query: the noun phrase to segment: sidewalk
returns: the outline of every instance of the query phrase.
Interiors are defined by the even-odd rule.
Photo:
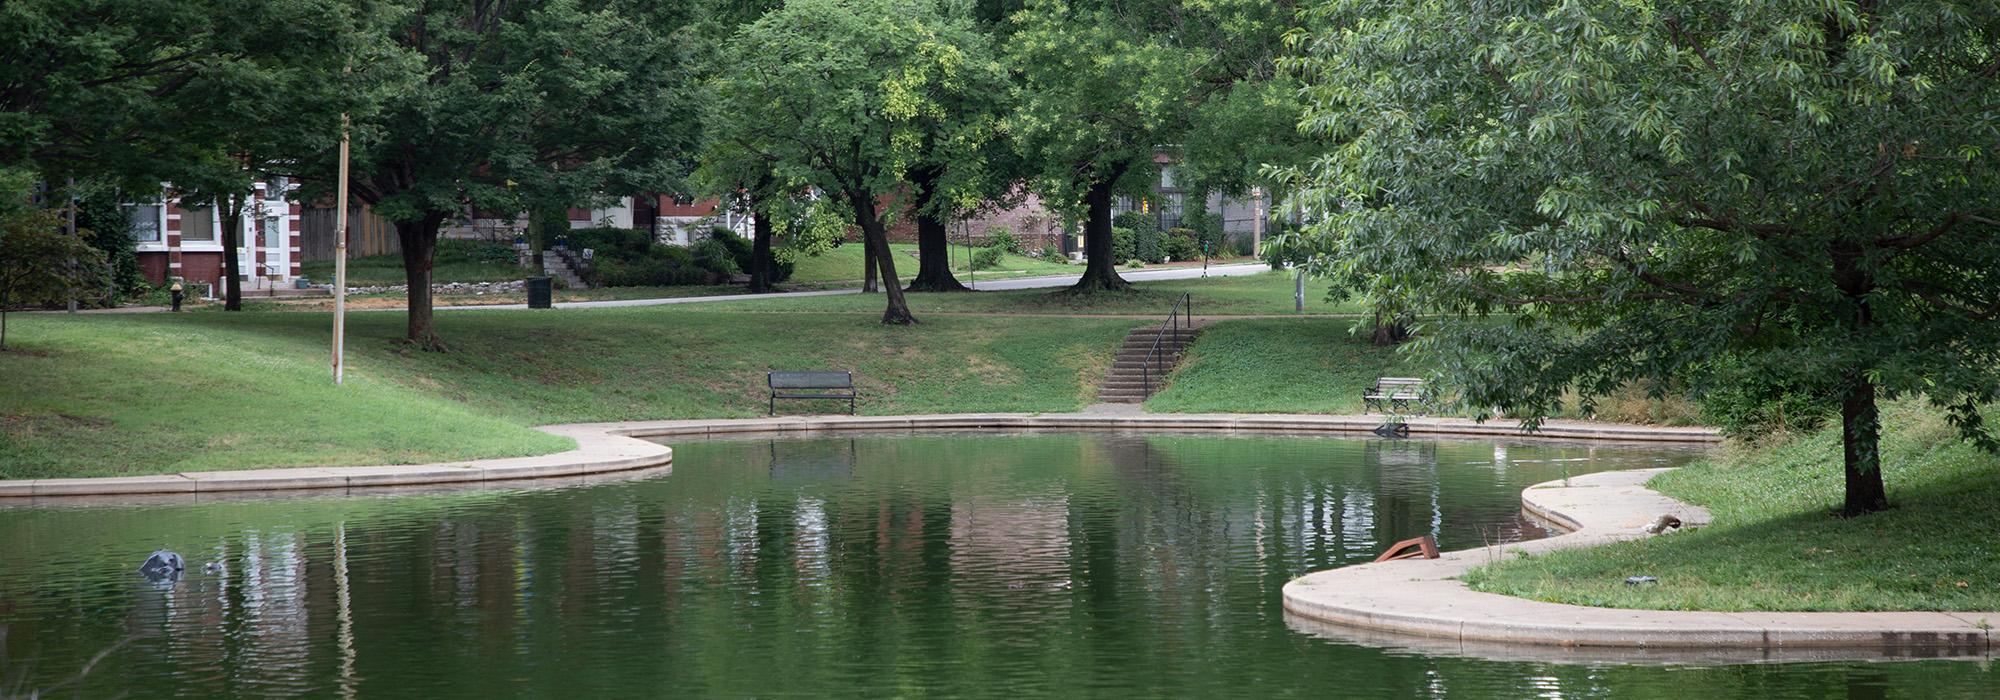
[[[734,294],[726,295],[555,303],[554,308],[565,309],[612,308],[827,296],[862,293],[859,288],[759,294]],[[1269,271],[1271,267],[1263,262],[1212,266],[1205,271],[1200,268],[1177,268],[1121,272],[1121,277],[1133,282],[1197,279],[1204,277],[1227,277],[1251,275]],[[1006,291],[1065,287],[1074,284],[1082,276],[1074,275],[1038,277],[971,282],[977,291]],[[527,308],[525,304],[435,306],[435,310],[521,310]]]
[[[1472,568],[1508,556],[1609,543],[1651,536],[1642,529],[1660,514],[1674,514],[1690,527],[1707,523],[1708,512],[1646,488],[1643,484],[1662,469],[1596,473],[1532,486],[1522,492],[1523,509],[1566,530],[1568,534],[1520,543],[1449,552],[1434,560],[1403,560],[1350,566],[1304,575],[1283,587],[1283,604],[1289,614],[1332,627],[1376,632],[1446,644],[1603,648],[1641,648],[1655,652],[1687,650],[1712,656],[1732,649],[1752,660],[1780,654],[1810,658],[1813,650],[1853,650],[1886,657],[1987,658],[1993,654],[1991,622],[2000,622],[2000,612],[1726,612],[1613,609],[1551,603],[1471,590],[1457,579]]]

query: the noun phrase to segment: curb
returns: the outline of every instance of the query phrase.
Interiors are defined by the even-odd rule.
[[[672,465],[672,449],[638,438],[813,431],[952,429],[1035,429],[1168,430],[1367,433],[1383,421],[1381,416],[1206,414],[1108,415],[1103,414],[939,414],[910,416],[811,416],[740,419],[651,421],[574,424],[540,427],[544,432],[576,439],[577,449],[552,455],[405,466],[326,467],[189,472],[151,476],[0,480],[0,504],[12,499],[52,499],[91,496],[172,495],[236,492],[410,486],[584,476]],[[1517,428],[1458,419],[1409,418],[1412,436],[1469,436],[1694,443],[1719,442],[1717,432],[1703,428],[1662,428],[1551,420],[1535,433],[1523,433]]]
[[[1648,537],[1642,528],[1660,514],[1673,514],[1692,526],[1709,522],[1708,512],[1646,488],[1644,483],[1663,469],[1597,473],[1535,485],[1522,492],[1524,511],[1571,531],[1560,536],[1514,544],[1450,552],[1435,560],[1406,560],[1358,565],[1312,573],[1287,583],[1282,592],[1286,612],[1317,623],[1454,643],[1674,650],[1758,650],[1788,653],[1819,649],[1866,650],[1883,656],[1990,657],[1994,650],[1993,632],[1981,626],[1982,619],[2000,622],[2000,613],[1874,612],[1843,613],[1662,611],[1602,608],[1549,603],[1471,590],[1456,578],[1475,567],[1514,552],[1540,552]]]
[[[577,449],[550,455],[416,465],[294,468],[193,472],[145,476],[70,478],[0,481],[0,504],[22,498],[31,503],[81,497],[151,495],[197,495],[239,492],[422,486],[581,477],[672,466],[672,448],[625,435],[610,427],[548,426],[537,429],[576,440]]]
[[[1385,420],[1381,415],[1229,414],[1109,414],[1067,413],[1059,414],[945,414],[902,416],[797,416],[745,419],[677,420],[582,424],[573,427],[615,431],[633,437],[657,437],[824,431],[954,429],[1043,429],[1148,430],[1369,433]],[[1547,421],[1537,432],[1524,432],[1514,425],[1446,418],[1407,418],[1411,436],[1438,437],[1492,437],[1698,444],[1720,443],[1722,437],[1710,428],[1673,428],[1566,421]]]

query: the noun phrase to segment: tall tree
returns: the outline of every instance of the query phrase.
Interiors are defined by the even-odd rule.
[[[659,173],[671,170],[660,162],[673,154],[656,151],[683,128],[674,109],[680,75],[675,46],[657,36],[672,27],[652,25],[659,4],[634,0],[506,2],[487,0],[407,0],[411,5],[390,32],[405,53],[423,66],[378,113],[356,123],[354,195],[393,223],[401,245],[408,286],[407,341],[429,350],[444,348],[432,321],[432,263],[441,224],[474,208],[512,212],[529,203],[508,182],[529,182],[541,194],[579,190],[576,181],[552,173],[589,173],[605,187],[645,180],[646,176],[612,177],[613,173]]]
[[[1424,311],[1460,317],[1510,313],[1505,324],[1470,324],[1422,341],[1460,383],[1467,405],[1534,419],[1557,409],[1567,389],[1600,396],[1633,380],[1702,382],[1720,362],[1762,368],[1733,380],[1807,386],[1842,418],[1846,514],[1885,509],[1877,400],[1918,393],[1947,411],[1966,435],[1992,447],[1979,412],[2000,390],[2000,235],[2000,162],[1992,151],[2000,136],[2000,4],[1992,1],[1903,3],[1703,0],[1672,4],[1344,0],[1327,4],[1298,66],[1312,83],[1306,123],[1344,141],[1314,166],[1302,202],[1327,216],[1305,235],[1319,243],[1311,268],[1365,275],[1370,296],[1411,300]]]
[[[916,228],[919,267],[907,291],[969,291],[955,278],[950,265],[949,223],[978,209],[1008,206],[1021,198],[1020,180],[1030,174],[999,126],[1002,115],[1011,110],[1007,75],[993,55],[989,45],[998,23],[978,19],[978,7],[947,2],[942,9],[948,16],[971,25],[962,49],[966,55],[955,78],[964,85],[944,98],[954,101],[929,115],[919,116],[925,136],[916,158],[904,175]]]
[[[1156,159],[1187,135],[1205,102],[1229,90],[1270,60],[1293,11],[1292,3],[1257,0],[1030,0],[1010,19],[1010,33],[1003,41],[1017,78],[1017,107],[1006,126],[1039,172],[1038,191],[1058,207],[1084,213],[1086,268],[1075,291],[1114,290],[1129,286],[1114,270],[1111,212],[1117,195],[1142,192],[1157,173]]]
[[[24,207],[0,207],[0,351],[7,351],[6,338],[7,311],[16,305],[47,303],[69,298],[99,276],[103,267],[102,254],[79,237],[65,232],[59,210]]]
[[[914,324],[897,277],[885,232],[891,212],[881,203],[902,189],[901,176],[922,160],[926,139],[955,133],[957,126],[985,115],[964,110],[981,83],[971,78],[998,68],[977,49],[981,41],[964,20],[943,15],[930,0],[796,0],[748,25],[735,36],[726,55],[729,68],[714,85],[709,138],[734,145],[733,156],[767,163],[780,187],[789,190],[817,189],[834,199],[850,212],[888,299],[884,323]]]
[[[366,115],[380,93],[378,81],[393,78],[399,68],[382,31],[384,5],[370,0],[285,0],[281,2],[239,2],[225,14],[260,31],[219,31],[205,37],[210,50],[201,70],[187,78],[179,89],[162,99],[161,109],[176,116],[173,141],[150,170],[171,183],[184,203],[208,202],[220,216],[224,264],[222,289],[225,310],[240,310],[245,217],[262,204],[254,188],[260,181],[266,185],[265,200],[295,196],[278,188],[276,175],[311,177],[331,184],[340,134],[340,114]]]

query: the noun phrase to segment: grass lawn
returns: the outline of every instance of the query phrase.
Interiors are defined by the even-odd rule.
[[[1372,346],[1365,337],[1348,332],[1353,320],[1332,318],[1310,319],[1246,319],[1216,323],[1204,329],[1166,389],[1143,404],[1148,412],[1183,413],[1219,412],[1348,414],[1362,412],[1361,393],[1380,376],[1422,376],[1409,358],[1395,349]]]
[[[1197,315],[1294,315],[1294,284],[1290,272],[1271,272],[1255,275],[1135,283],[1131,291],[1078,295],[1055,289],[910,294],[907,299],[915,315],[955,313],[1085,315],[1131,315],[1163,318],[1182,293],[1190,293]],[[742,312],[835,312],[880,314],[885,303],[881,295],[842,295],[838,296],[744,300],[702,305],[703,309]],[[1351,302],[1326,302],[1324,284],[1307,283],[1307,314],[1351,314],[1363,310]]]
[[[523,279],[527,274],[517,263],[516,252],[510,245],[496,242],[455,239],[441,239],[434,256],[433,283],[506,281]],[[348,263],[347,279],[349,287],[399,285],[407,283],[401,254],[392,254],[351,258]],[[302,262],[301,274],[316,283],[331,283],[335,276],[334,261]]]
[[[744,288],[737,285],[690,285],[686,286],[643,286],[553,290],[553,300],[557,303],[609,300],[669,298],[743,294]],[[330,296],[292,299],[245,299],[246,309],[282,311],[329,311],[335,306]],[[522,304],[526,301],[524,292],[481,294],[437,294],[433,302],[438,306]],[[407,296],[400,293],[352,294],[346,299],[350,309],[406,309]]]
[[[1131,319],[937,317],[911,328],[888,328],[865,316],[839,314],[783,318],[651,307],[543,312],[442,312],[438,326],[453,353],[411,353],[398,342],[405,318],[394,312],[350,316],[348,386],[329,386],[326,354],[330,320],[326,314],[256,312],[81,316],[24,313],[10,319],[9,341],[22,349],[0,356],[0,478],[140,474],[202,469],[400,463],[544,453],[565,449],[569,442],[528,429],[533,425],[564,422],[762,415],[766,369],[850,369],[856,372],[865,414],[997,411],[1047,412],[1076,410],[1088,402],[1118,340],[1136,323]],[[834,411],[832,403],[787,402],[784,412]]]
[[[802,257],[797,260],[793,276],[785,284],[818,288],[859,286],[863,276],[863,247],[856,242],[844,244],[818,256]],[[1080,266],[1045,261],[1020,255],[1004,254],[998,267],[976,271],[979,278],[995,279],[1013,277],[1077,274],[1082,270]],[[916,244],[891,244],[899,279],[906,284],[915,275],[918,265]],[[967,274],[968,257],[963,246],[953,246],[951,252],[954,274],[964,280]]]
[[[2000,458],[1959,440],[1942,416],[1922,406],[1903,404],[1886,410],[1882,448],[1892,510],[1847,520],[1831,516],[1842,497],[1841,449],[1838,426],[1774,447],[1740,450],[1654,478],[1652,488],[1708,508],[1716,520],[1711,526],[1649,539],[1515,559],[1469,572],[1467,580],[1474,589],[1556,602],[1625,608],[1739,611],[1870,611],[1891,610],[2000,611],[2000,476]],[[1626,587],[1624,577],[1649,574],[1661,579],[1657,586]]]

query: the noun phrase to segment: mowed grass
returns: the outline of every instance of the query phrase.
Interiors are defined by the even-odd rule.
[[[868,317],[845,315],[784,317],[644,308],[534,312],[439,312],[439,329],[453,351],[440,354],[412,352],[398,342],[405,319],[395,312],[350,315],[348,385],[332,388],[327,367],[330,316],[318,313],[205,313],[110,316],[15,315],[8,339],[22,350],[0,354],[0,478],[94,476],[263,467],[408,463],[546,453],[568,448],[568,441],[533,431],[529,426],[566,422],[763,415],[765,408],[764,372],[771,369],[854,370],[865,414],[1077,410],[1088,401],[1119,339],[1135,324],[1129,319],[937,318],[915,327],[887,327]],[[845,404],[792,401],[780,406],[784,413],[845,411]]]
[[[1350,331],[1356,320],[1340,318],[1246,319],[1214,323],[1203,330],[1165,389],[1143,404],[1148,412],[1187,413],[1219,412],[1352,414],[1363,411],[1362,392],[1381,376],[1422,376],[1423,369],[1409,356],[1395,348],[1373,346],[1366,337]]]
[[[510,281],[524,279],[528,273],[516,262],[514,249],[507,244],[488,241],[446,239],[439,241],[433,264],[433,283]],[[384,286],[405,284],[407,279],[401,254],[390,254],[349,258],[347,272],[348,286]],[[316,283],[331,283],[335,276],[335,261],[326,260],[301,263],[301,274]]]
[[[794,272],[787,285],[815,288],[846,287],[859,286],[864,276],[863,247],[857,242],[849,242],[817,256],[800,257],[796,260]],[[996,267],[975,271],[977,278],[994,279],[1081,273],[1082,267],[1015,254],[1004,254]],[[905,285],[918,270],[917,245],[896,243],[890,245],[895,256],[895,267],[899,278]],[[969,256],[963,245],[951,246],[950,255],[954,273],[962,282],[967,281]]]
[[[1293,279],[1290,272],[1269,272],[1254,275],[1140,282],[1127,291],[1074,295],[1063,289],[1045,289],[911,294],[906,297],[913,312],[922,318],[924,314],[968,314],[1111,315],[1151,316],[1163,319],[1183,293],[1190,294],[1196,315],[1295,315]],[[885,303],[881,294],[759,299],[702,304],[702,309],[752,313],[880,313]],[[1306,314],[1357,314],[1364,309],[1353,302],[1326,300],[1326,285],[1308,280],[1306,287]]]
[[[1893,510],[1847,520],[1832,516],[1842,497],[1841,449],[1838,426],[1774,447],[1737,450],[1654,478],[1652,488],[1708,508],[1716,520],[1711,526],[1649,539],[1514,559],[1471,571],[1466,580],[1474,589],[1556,602],[1621,608],[1738,611],[2000,611],[2000,492],[2000,458],[1959,440],[1942,416],[1923,406],[1899,405],[1885,411],[1884,470]],[[1634,588],[1622,582],[1632,575],[1658,576],[1659,584]]]

